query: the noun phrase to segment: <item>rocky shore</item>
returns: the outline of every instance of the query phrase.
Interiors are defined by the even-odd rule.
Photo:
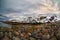
[[[17,25],[13,25],[10,27],[0,27],[0,40],[60,40],[60,26],[59,22],[53,22],[55,23],[51,23],[37,24],[26,24],[22,25],[22,24]]]

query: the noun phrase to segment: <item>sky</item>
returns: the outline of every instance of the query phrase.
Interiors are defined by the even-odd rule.
[[[4,15],[5,16],[11,18],[9,17],[14,18],[18,18],[24,16],[32,16],[30,15],[34,16],[35,14],[35,16],[39,14],[47,14],[51,13],[58,14],[60,13],[60,8],[59,10],[60,6],[60,3],[59,5],[60,1],[60,0],[0,0],[0,14]]]

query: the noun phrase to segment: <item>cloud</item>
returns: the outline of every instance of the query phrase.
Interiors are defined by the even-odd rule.
[[[26,15],[30,14],[29,15],[31,14],[33,15],[37,14],[41,14],[54,13],[59,13],[58,3],[54,2],[53,4],[51,0],[46,0],[48,1],[44,0],[1,0],[1,4],[0,5],[1,5],[0,10],[0,14],[2,14],[8,17],[11,17],[16,16],[17,17]]]

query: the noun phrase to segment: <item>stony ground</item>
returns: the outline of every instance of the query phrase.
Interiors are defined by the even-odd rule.
[[[35,25],[37,24],[33,25],[27,25],[29,24],[25,25],[21,25],[21,26],[16,25],[11,27],[12,28],[4,27],[0,27],[0,40],[60,40],[60,24],[58,23],[44,23],[46,24],[41,24]]]

